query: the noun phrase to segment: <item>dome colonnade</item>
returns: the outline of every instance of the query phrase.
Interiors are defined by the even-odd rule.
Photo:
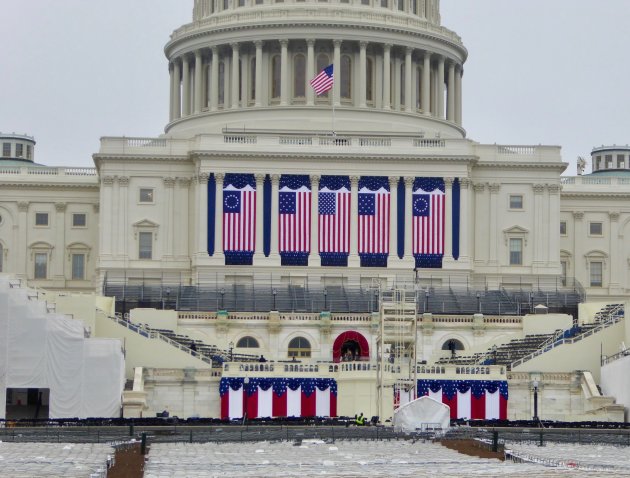
[[[170,125],[188,117],[211,112],[271,107],[324,106],[379,110],[429,117],[462,126],[462,84],[463,66],[467,53],[458,37],[447,29],[411,13],[361,4],[288,2],[277,4],[255,4],[235,10],[250,13],[235,16],[234,9],[211,13],[205,18],[203,9],[196,21],[175,32],[166,48],[170,75]],[[335,89],[317,98],[307,82],[329,64],[334,64]],[[232,24],[231,28],[223,27],[222,16]],[[350,13],[347,25],[343,15],[338,19],[341,13]],[[311,15],[315,10],[318,14],[314,19]],[[384,18],[390,18],[390,26]]]

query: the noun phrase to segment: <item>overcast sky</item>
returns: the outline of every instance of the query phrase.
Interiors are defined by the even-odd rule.
[[[2,0],[2,10],[0,86],[0,132],[26,133],[36,137],[36,161],[47,165],[93,166],[91,155],[98,150],[100,136],[158,136],[168,119],[168,72],[163,47],[173,29],[191,20],[193,0]],[[460,34],[469,53],[464,76],[464,125],[470,138],[483,143],[516,144],[549,144],[562,146],[564,161],[572,163],[567,173],[574,174],[577,155],[588,157],[593,145],[630,143],[630,103],[628,47],[630,43],[630,0],[442,0],[442,24]]]

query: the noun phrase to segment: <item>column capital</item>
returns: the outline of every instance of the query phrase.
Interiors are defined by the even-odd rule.
[[[370,43],[367,41],[361,41],[360,40],[359,45],[361,49],[366,49],[368,44]]]
[[[289,40],[287,39],[280,39],[279,42],[282,47],[287,47],[288,45]]]
[[[350,176],[349,178],[351,183],[351,187],[355,187],[358,186],[358,183],[360,179],[360,176]]]
[[[238,42],[234,42],[230,43],[230,45],[233,50],[238,50],[240,45],[240,43]]]
[[[413,53],[414,48],[409,46],[405,48],[405,53],[409,55]]]
[[[441,65],[443,65],[447,62],[446,61],[445,57],[441,55],[437,55],[438,59],[438,63]]]
[[[126,176],[118,176],[117,179],[119,186],[123,187],[127,187],[129,184],[130,178]]]
[[[454,178],[450,177],[445,177],[444,180],[445,186],[447,189],[451,189],[454,181]]]
[[[272,173],[271,178],[272,185],[278,185],[279,183],[280,175],[278,174],[273,174]]]
[[[343,41],[339,39],[335,39],[334,41],[333,39],[333,46],[336,48],[340,47],[342,42]]]
[[[214,173],[215,182],[218,183],[223,183],[225,175],[224,173]]]
[[[404,178],[405,186],[408,187],[412,187],[415,180],[415,177],[409,176],[405,176]]]
[[[59,202],[60,203],[55,203],[55,208],[57,212],[65,212],[67,208],[67,203]]]
[[[555,195],[559,194],[561,190],[561,186],[558,184],[548,184],[547,187],[550,194]]]
[[[310,178],[312,185],[314,184],[318,186],[320,181],[321,177],[320,175],[310,175]]]
[[[471,184],[471,180],[468,178],[459,178],[460,188],[464,189],[468,189],[469,188]]]
[[[533,184],[532,187],[535,194],[541,194],[544,192],[545,186],[544,184]]]
[[[607,214],[609,214],[609,218],[611,222],[617,222],[619,219],[620,215],[619,211],[611,211]]]
[[[575,220],[582,220],[584,216],[584,212],[582,211],[575,211],[572,213]]]
[[[25,201],[21,201],[17,203],[19,213],[20,212],[27,212],[29,207],[29,202]]]
[[[93,210],[95,213],[99,213],[100,211],[100,204],[99,202],[92,204]]]
[[[264,43],[262,40],[258,40],[254,41],[255,48],[262,48]]]
[[[114,176],[104,176],[101,181],[104,186],[112,186],[113,184],[115,179]]]
[[[209,180],[209,174],[204,172],[205,173],[201,173],[197,176],[197,180],[199,184],[207,184]],[[215,177],[216,179],[216,175],[215,173]]]
[[[423,58],[426,60],[430,61],[432,57],[433,53],[425,50]]]
[[[398,185],[400,178],[399,176],[389,176],[388,179],[390,187],[390,190]]]
[[[166,188],[173,188],[175,185],[176,179],[172,177],[165,177],[164,179],[163,177],[163,182]]]
[[[219,51],[219,47],[215,45],[210,48],[213,55],[213,56],[217,56]]]
[[[498,183],[490,183],[488,186],[491,194],[497,194],[500,190],[501,185]]]
[[[475,192],[479,193],[484,192],[486,185],[483,183],[473,183],[473,188]]]
[[[191,179],[189,178],[185,178],[181,177],[183,178],[177,178],[178,183],[180,186],[181,187],[187,187],[190,185],[191,181]]]
[[[311,38],[307,38],[306,41],[308,47],[311,47],[315,45],[315,39]]]
[[[386,51],[390,51],[393,46],[394,45],[390,43],[387,43],[383,44],[383,49]]]
[[[203,53],[202,49],[197,49],[199,50],[195,50],[194,55],[195,53],[195,59],[201,59]]]
[[[266,174],[258,173],[254,175],[256,176],[255,177],[256,183],[262,183],[265,179]]]

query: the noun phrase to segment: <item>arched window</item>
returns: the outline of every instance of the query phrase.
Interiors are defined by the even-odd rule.
[[[320,53],[317,57],[317,71],[318,73],[331,64],[330,59],[328,55],[323,53]],[[317,96],[320,98],[327,98],[329,95],[330,90],[320,95]]]
[[[288,357],[311,357],[311,346],[308,340],[302,337],[296,337],[289,342],[288,351]]]
[[[250,336],[246,336],[238,340],[236,347],[239,348],[259,348],[259,344],[258,341],[254,338]]]
[[[421,107],[421,97],[422,99],[421,82],[422,74],[421,69],[418,65],[416,68],[416,80],[415,84],[416,98],[416,109],[420,109]]]
[[[253,101],[256,99],[256,80],[255,82],[256,74],[256,67],[257,67],[255,58],[252,58],[250,64],[250,97],[249,99]]]
[[[352,62],[350,56],[344,54],[341,58],[340,87],[341,99],[351,99],[352,95]]]
[[[461,341],[460,341],[456,339],[447,339],[443,344],[441,348],[443,350],[447,350],[452,352],[455,351],[460,351],[465,349],[464,346]]]
[[[225,105],[225,64],[222,60],[219,63],[219,68],[218,91],[218,101],[219,105]]]
[[[239,59],[238,68],[238,76],[242,81],[243,75],[243,65],[242,60]],[[239,102],[242,101],[243,91],[242,85],[243,83],[244,82],[240,81],[238,83],[239,92],[238,94]]]
[[[271,62],[271,95],[272,99],[280,98],[281,84],[281,60],[279,55],[273,55]]]
[[[373,65],[373,61],[371,58],[367,58],[366,63],[366,102],[373,102],[374,98],[373,77],[374,68]]]
[[[299,54],[294,57],[294,72],[293,79],[294,87],[293,96],[296,98],[305,98],[305,92],[306,72],[305,74],[306,60],[304,54]]]

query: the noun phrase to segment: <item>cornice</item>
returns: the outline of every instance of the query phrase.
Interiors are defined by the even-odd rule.
[[[619,192],[593,191],[588,191],[584,190],[578,191],[573,191],[567,192],[563,190],[561,193],[561,198],[572,198],[576,199],[585,198],[613,198],[617,199],[624,198],[630,199],[630,191]]]
[[[488,162],[484,161],[480,161],[474,166],[477,168],[509,168],[513,170],[516,169],[556,169],[562,171],[566,170],[566,165],[557,163],[541,163],[513,161],[507,161],[503,162],[499,161]]]
[[[58,183],[46,183],[24,182],[6,182],[0,181],[0,187],[8,189],[22,189],[27,188],[44,189],[55,190],[78,189],[89,189],[97,191],[101,188],[99,183],[89,184]]]
[[[127,161],[131,160],[136,161],[158,161],[162,160],[177,161],[183,161],[181,162],[189,161],[189,156],[185,155],[146,155],[124,154],[125,155],[117,154],[96,154],[92,157],[96,160],[103,161],[103,160],[110,161]]]

